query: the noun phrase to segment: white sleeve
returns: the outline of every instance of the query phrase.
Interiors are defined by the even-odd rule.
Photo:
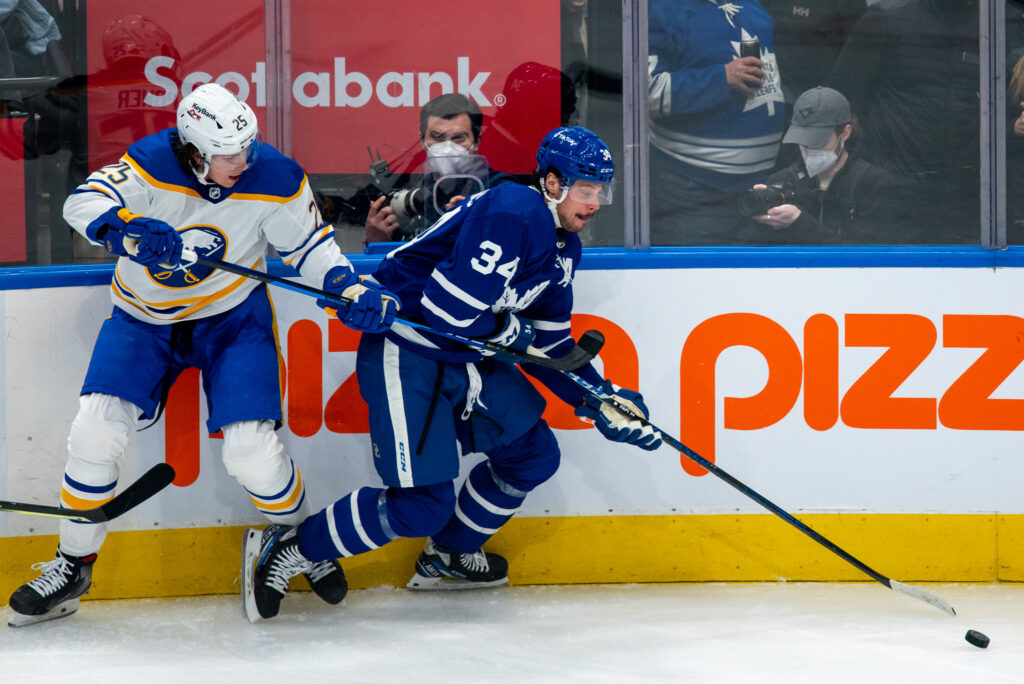
[[[122,159],[121,163],[105,166],[92,173],[83,184],[77,187],[65,201],[63,212],[64,218],[74,229],[85,237],[87,227],[108,209],[125,207],[134,213],[144,215],[148,214],[149,200],[148,184]]]
[[[299,192],[283,201],[280,207],[265,220],[263,231],[268,240],[277,250],[285,264],[294,267],[306,283],[317,288],[322,287],[326,273],[335,266],[342,266],[352,270],[351,264],[341,252],[335,240],[333,227],[323,220],[308,184],[308,180],[304,175]]]

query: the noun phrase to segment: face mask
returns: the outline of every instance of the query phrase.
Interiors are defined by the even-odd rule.
[[[837,152],[833,150],[827,150],[808,148],[801,146],[801,151],[807,172],[810,177],[814,177],[827,170],[837,163],[839,156]]]
[[[469,151],[464,147],[452,141],[445,141],[428,146],[427,153],[430,169],[441,176],[451,175],[460,173],[463,166],[460,157],[465,157],[469,155]]]

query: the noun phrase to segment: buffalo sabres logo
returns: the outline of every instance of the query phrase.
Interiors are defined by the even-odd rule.
[[[202,225],[188,227],[180,232],[184,247],[191,250],[199,256],[217,259],[223,259],[227,243],[225,236],[215,227]],[[164,269],[157,267],[147,267],[150,276],[162,286],[170,288],[189,288],[201,282],[209,276],[215,269],[197,264],[188,265],[180,264],[170,269]]]

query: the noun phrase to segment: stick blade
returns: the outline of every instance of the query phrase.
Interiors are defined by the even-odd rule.
[[[173,467],[166,463],[158,463],[145,473],[124,491],[109,502],[98,508],[81,512],[95,522],[106,522],[119,516],[150,498],[170,484],[176,475]]]
[[[565,355],[553,359],[543,365],[559,370],[572,372],[587,364],[595,358],[603,346],[605,341],[603,334],[596,330],[586,330],[572,349]]]
[[[956,611],[944,599],[933,593],[921,588],[904,584],[890,579],[889,582],[890,589],[925,602],[935,607],[951,616],[956,616]]]

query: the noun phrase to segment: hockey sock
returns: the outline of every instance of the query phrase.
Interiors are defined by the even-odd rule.
[[[385,490],[377,488],[364,487],[353,492],[305,520],[299,527],[300,549],[305,557],[314,562],[360,554],[382,546],[397,537],[387,522]]]
[[[285,524],[297,524],[303,518],[296,515],[303,508],[305,493],[301,473],[292,461],[288,459],[291,469],[291,473],[287,483],[282,489],[272,493],[257,492],[247,488],[248,492],[253,503],[263,514],[276,523]]]
[[[513,487],[501,479],[493,470],[489,461],[483,461],[473,468],[457,497],[455,513],[444,528],[432,537],[436,544],[464,553],[475,552],[506,522],[515,514],[522,505],[527,493]]]

